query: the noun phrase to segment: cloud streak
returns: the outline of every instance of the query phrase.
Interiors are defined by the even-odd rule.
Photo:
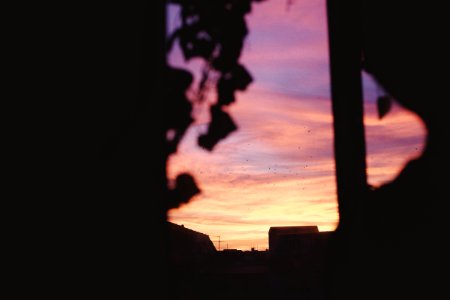
[[[241,95],[238,104],[230,108],[240,127],[238,132],[218,145],[214,153],[209,154],[195,146],[196,130],[189,131],[177,155],[171,158],[169,166],[169,175],[173,178],[179,173],[185,171],[192,172],[200,183],[204,193],[185,206],[178,210],[171,211],[170,216],[174,222],[181,222],[186,226],[214,235],[221,235],[224,240],[242,240],[241,235],[243,231],[251,236],[250,232],[255,232],[251,240],[260,240],[259,245],[267,248],[267,232],[270,226],[303,225],[319,225],[322,230],[333,230],[337,224],[336,194],[334,180],[334,166],[332,156],[332,135],[330,102],[323,99],[300,99],[275,93],[251,91]],[[245,247],[231,242],[230,247]]]

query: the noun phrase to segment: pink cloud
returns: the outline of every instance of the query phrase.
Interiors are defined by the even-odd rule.
[[[421,155],[425,144],[426,130],[424,125],[414,113],[408,111],[397,104],[394,105],[390,113],[380,120],[377,117],[375,104],[368,102],[365,106],[366,114],[365,123],[367,147],[368,180],[370,184],[377,186],[394,179],[408,161]]]

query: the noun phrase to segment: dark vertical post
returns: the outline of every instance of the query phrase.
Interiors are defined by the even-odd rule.
[[[169,283],[168,245],[165,198],[167,186],[166,177],[166,159],[165,148],[166,134],[163,121],[165,108],[164,90],[165,86],[165,72],[167,64],[166,51],[166,34],[167,0],[147,0],[146,19],[146,29],[144,49],[144,57],[145,61],[149,60],[148,65],[144,64],[147,72],[150,72],[149,76],[144,76],[151,87],[150,96],[147,100],[151,107],[146,111],[152,114],[146,117],[148,128],[155,131],[152,138],[150,147],[152,151],[147,154],[152,156],[151,171],[154,177],[152,180],[155,185],[155,189],[152,188],[153,195],[145,200],[153,204],[151,208],[153,211],[152,215],[153,221],[149,225],[154,228],[148,231],[152,235],[147,237],[152,240],[151,244],[154,245],[156,253],[151,260],[153,266],[159,265],[159,269],[145,270],[148,272],[152,272],[156,271],[156,277],[159,277],[154,287],[153,296],[165,295],[160,299],[168,299]]]
[[[361,69],[360,0],[327,0],[330,56],[332,103],[334,122],[334,143],[338,197],[340,220],[339,229],[345,231],[353,224],[358,213],[358,207],[367,190],[366,177],[365,144],[363,117],[363,103],[361,77]]]
[[[149,251],[143,255],[147,263],[143,264],[142,273],[148,275],[142,277],[143,285],[147,287],[150,294],[150,298],[154,297],[168,300],[168,261],[165,194],[166,194],[166,175],[165,132],[163,120],[165,103],[164,98],[166,58],[166,0],[144,0],[142,9],[143,17],[140,54],[141,59],[139,68],[140,78],[139,86],[140,98],[137,107],[138,112],[137,121],[137,135],[138,142],[136,151],[145,163],[136,166],[139,176],[138,180],[143,191],[138,194],[138,200],[146,204],[140,207],[147,208],[138,213],[144,215],[144,221],[141,225],[145,228],[144,233],[140,238],[144,249]]]

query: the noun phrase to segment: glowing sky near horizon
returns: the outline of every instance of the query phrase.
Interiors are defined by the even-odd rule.
[[[181,208],[169,211],[169,220],[209,235],[215,242],[220,235],[222,248],[226,247],[247,250],[253,247],[264,249],[268,247],[267,235],[270,226],[317,225],[321,231],[334,230],[338,220],[333,151],[333,138],[326,20],[324,0],[298,0],[287,10],[285,0],[269,0],[254,6],[247,20],[250,29],[241,60],[251,72],[255,80],[248,90],[238,94],[237,101],[228,108],[240,129],[220,142],[211,154],[195,145],[197,138],[208,118],[201,107],[196,109],[197,121],[188,131],[178,149],[177,154],[170,157],[168,168],[169,179],[182,172],[188,172],[194,175],[203,192]],[[374,101],[377,95],[376,86],[368,75],[364,75],[366,140],[369,183],[376,186],[395,177],[407,161],[422,152],[425,129],[416,116],[396,105],[384,119],[378,121]],[[182,60],[178,49],[174,49],[169,58],[172,65],[198,71],[200,62],[194,61],[186,65]],[[169,21],[169,27],[176,27],[173,9]]]

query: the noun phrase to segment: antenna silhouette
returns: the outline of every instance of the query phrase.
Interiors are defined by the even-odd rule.
[[[218,235],[214,237],[218,237],[218,251],[220,251],[220,243],[221,245],[220,235]]]

